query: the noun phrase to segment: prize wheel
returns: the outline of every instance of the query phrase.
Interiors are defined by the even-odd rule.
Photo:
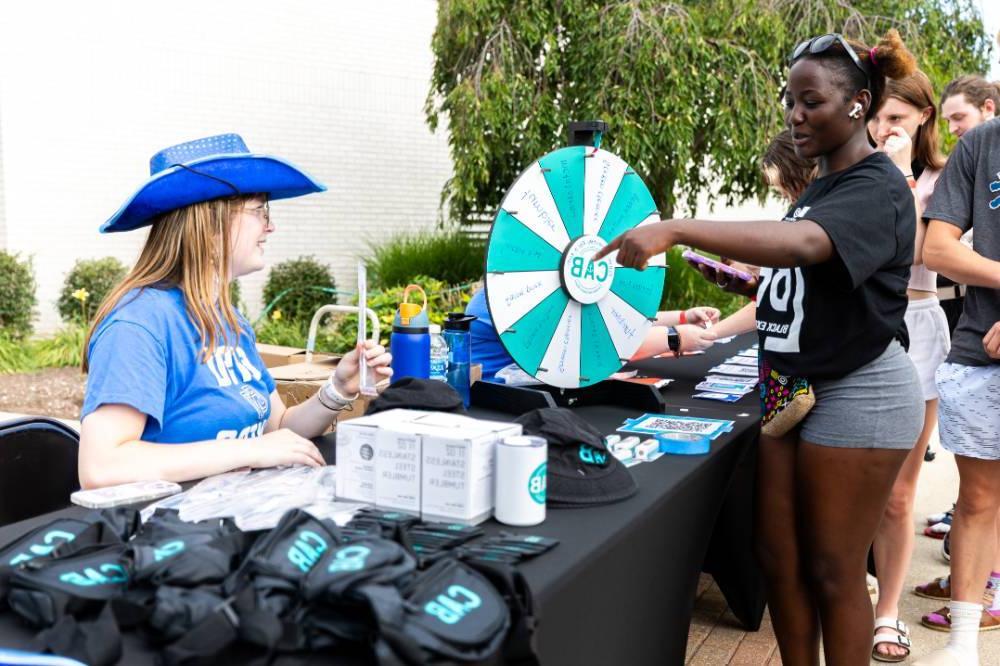
[[[652,256],[645,271],[617,266],[615,252],[594,263],[590,257],[623,232],[660,220],[653,199],[641,178],[623,160],[609,152],[586,145],[557,149],[534,162],[518,177],[506,194],[491,227],[486,256],[486,297],[492,320],[503,346],[523,370],[544,383],[568,389],[593,385],[621,369],[639,347],[656,315],[662,294],[666,270],[666,254]]]

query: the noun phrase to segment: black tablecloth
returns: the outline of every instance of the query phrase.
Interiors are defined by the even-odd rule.
[[[539,612],[538,647],[543,664],[683,664],[699,570],[712,573],[737,617],[750,630],[758,629],[764,608],[763,585],[752,555],[751,519],[758,408],[754,393],[731,405],[691,399],[694,387],[711,366],[754,342],[746,336],[701,355],[652,359],[635,364],[643,373],[676,379],[664,392],[668,413],[735,420],[734,430],[713,442],[710,454],[702,456],[669,456],[631,468],[640,492],[621,503],[582,509],[549,510],[544,524],[528,528],[509,528],[490,521],[485,525],[488,532],[506,531],[555,537],[562,542],[554,551],[520,565],[534,593]],[[612,433],[627,418],[639,415],[641,410],[604,405],[575,408],[578,413],[605,433]],[[0,615],[0,647],[28,648],[34,632],[19,625],[9,613]],[[0,529],[0,545],[57,515],[81,515],[87,510],[72,507]],[[152,663],[151,651],[133,634],[126,634],[124,664]],[[508,419],[512,416],[473,408],[474,416]],[[332,452],[333,436],[320,443],[325,453]],[[301,659],[283,659],[276,663],[303,663]]]

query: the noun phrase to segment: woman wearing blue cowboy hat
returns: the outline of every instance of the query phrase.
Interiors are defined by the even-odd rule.
[[[85,344],[84,370],[90,370],[83,408],[79,461],[80,485],[91,488],[149,479],[190,480],[238,468],[298,464],[318,466],[326,463],[309,438],[322,434],[358,394],[360,352],[381,377],[391,376],[390,354],[372,342],[345,355],[324,387],[312,399],[287,409],[257,351],[252,327],[228,299],[231,280],[264,268],[264,245],[274,229],[269,214],[268,201],[324,191],[325,187],[294,166],[278,158],[250,153],[240,136],[228,133],[173,146],[157,153],[150,162],[151,177],[100,230],[104,232],[126,231],[152,225],[136,265],[100,306]]]

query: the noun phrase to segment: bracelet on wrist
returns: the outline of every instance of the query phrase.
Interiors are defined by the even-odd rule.
[[[352,397],[344,397],[337,389],[334,382],[331,377],[321,388],[317,393],[318,399],[324,407],[332,411],[343,411],[350,408],[355,399],[359,396],[357,393]]]
[[[681,310],[680,312],[679,319],[679,325],[683,325],[687,324],[687,315],[685,310]]]

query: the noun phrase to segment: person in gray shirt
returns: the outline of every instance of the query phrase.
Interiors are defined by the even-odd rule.
[[[967,132],[956,147],[937,183],[933,197],[923,216],[929,223],[923,251],[924,263],[931,269],[968,286],[964,309],[953,336],[951,353],[935,374],[939,395],[940,435],[943,448],[954,453],[960,476],[959,498],[951,533],[951,601],[949,607],[951,630],[948,646],[916,662],[916,666],[978,666],[977,641],[980,625],[1000,620],[1000,611],[983,610],[982,589],[990,574],[995,536],[995,522],[1000,502],[1000,119],[994,119]],[[974,232],[972,249],[960,242],[960,236],[971,228]]]

